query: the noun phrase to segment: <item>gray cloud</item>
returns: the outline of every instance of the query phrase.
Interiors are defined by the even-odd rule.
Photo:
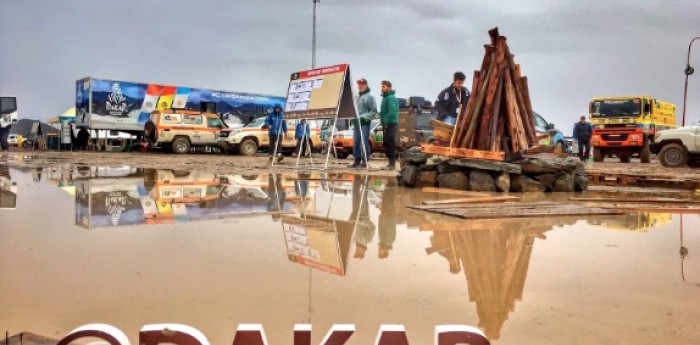
[[[318,9],[318,64],[350,63],[355,78],[366,77],[374,87],[383,79],[392,80],[400,96],[422,95],[430,99],[450,83],[451,74],[458,69],[469,74],[480,66],[488,28],[499,26],[529,81],[534,107],[568,133],[577,116],[585,113],[591,96],[648,94],[676,103],[681,110],[686,46],[692,35],[700,35],[696,17],[700,10],[699,1],[633,1],[619,0],[579,2],[550,0],[514,1],[426,1],[322,0]],[[73,81],[86,76],[166,83],[282,95],[286,90],[289,73],[310,67],[312,0],[201,1],[165,0],[112,2],[84,0],[62,1],[38,0],[0,1],[0,94],[17,95],[23,117],[42,118],[53,116],[73,105]],[[688,110],[692,120],[700,120],[700,78],[692,76]],[[693,61],[700,63],[700,50]]]

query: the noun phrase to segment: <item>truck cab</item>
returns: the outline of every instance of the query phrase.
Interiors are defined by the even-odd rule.
[[[621,96],[619,97],[597,97],[592,100],[589,107],[589,112],[593,129],[593,135],[591,139],[591,145],[593,149],[593,160],[599,162],[609,156],[616,156],[623,162],[629,162],[631,157],[639,157],[642,163],[649,163],[651,159],[650,145],[654,142],[655,135],[659,131],[676,127],[676,109],[675,105],[646,96]]]
[[[18,122],[17,108],[16,97],[0,97],[0,148],[6,151],[9,147],[8,138],[11,126]]]

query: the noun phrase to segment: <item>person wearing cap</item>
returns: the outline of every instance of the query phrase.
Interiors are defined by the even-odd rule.
[[[280,152],[280,146],[283,136],[287,136],[287,125],[282,112],[282,108],[280,104],[275,104],[272,113],[268,114],[265,120],[263,128],[268,130],[270,159],[273,159],[276,151],[278,155],[277,161],[281,161],[283,157]]]
[[[463,73],[458,71],[454,73],[453,79],[453,83],[445,89],[440,92],[434,106],[438,112],[438,116],[437,119],[449,125],[455,125],[457,116],[460,114],[461,110],[466,107],[470,94],[468,89],[464,86],[464,82],[467,76]]]
[[[385,80],[381,82],[382,101],[380,111],[380,116],[383,132],[383,142],[385,155],[387,156],[389,162],[386,169],[391,170],[395,170],[396,146],[396,135],[398,124],[399,103],[396,97],[390,81]]]
[[[370,88],[368,87],[367,80],[363,78],[357,81],[359,91],[359,95],[357,99],[357,106],[359,118],[359,125],[357,120],[353,120],[352,124],[354,128],[353,141],[353,149],[354,162],[349,166],[353,168],[366,168],[368,163],[368,156],[370,153],[369,138],[370,124],[372,120],[377,114],[377,107],[375,99],[370,93]],[[365,148],[362,148],[363,143]]]

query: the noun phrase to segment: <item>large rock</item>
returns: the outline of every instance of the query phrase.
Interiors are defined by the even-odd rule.
[[[581,192],[587,191],[588,187],[588,180],[586,176],[583,176],[575,175],[574,180],[574,191]]]
[[[404,154],[405,161],[410,164],[416,165],[420,165],[425,164],[430,156],[429,154],[421,152],[419,147],[417,151],[415,148],[412,148]]]
[[[573,192],[575,188],[574,179],[574,173],[568,173],[557,176],[553,189],[554,192]]]
[[[566,158],[554,158],[550,159],[530,158],[525,158],[520,162],[523,174],[534,175],[553,173],[572,172],[576,170],[580,162],[577,158],[568,157]]]
[[[416,188],[429,187],[436,187],[437,185],[438,172],[435,170],[431,171],[422,171],[418,173],[415,185]]]
[[[555,185],[556,178],[554,174],[542,174],[544,175],[539,175],[534,177],[534,179],[540,182],[546,186],[548,190],[552,190],[554,187],[554,183]]]
[[[510,174],[506,173],[501,173],[496,177],[495,182],[496,187],[499,192],[509,192],[511,187],[511,179]]]
[[[524,175],[516,175],[511,178],[511,192],[543,192],[546,190],[546,186],[538,181],[532,179]]]
[[[521,174],[522,170],[520,166],[516,164],[501,162],[485,160],[471,159],[455,159],[448,161],[448,164],[469,168],[471,169],[486,170],[511,173],[516,174]]]
[[[445,163],[438,165],[437,169],[440,174],[447,174],[464,170],[463,168]]]
[[[411,165],[406,165],[402,170],[401,177],[404,185],[408,187],[413,187],[415,186],[417,177],[420,170],[421,169],[417,166]]]
[[[439,187],[460,190],[469,190],[469,180],[467,176],[462,172],[457,171],[445,174],[440,174],[438,177],[438,183]]]
[[[485,192],[496,192],[496,187],[494,179],[491,175],[485,172],[476,170],[469,173],[469,182],[470,190],[474,191]]]

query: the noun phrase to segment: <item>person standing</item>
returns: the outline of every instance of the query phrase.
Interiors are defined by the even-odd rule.
[[[391,82],[386,80],[381,82],[382,100],[380,114],[380,118],[383,130],[383,143],[386,155],[389,161],[386,169],[391,170],[395,170],[396,148],[396,133],[398,125],[398,119],[399,105],[398,100],[395,96],[395,90],[393,90]]]
[[[287,135],[287,124],[284,118],[281,105],[275,103],[272,113],[268,114],[265,120],[263,128],[268,128],[269,143],[270,161],[274,158],[276,152],[278,156],[277,161],[280,162],[283,158],[280,152],[281,145],[280,144],[284,136]]]
[[[590,142],[592,135],[592,127],[586,120],[586,116],[581,116],[580,121],[575,124],[573,132],[573,136],[578,142],[578,156],[583,162],[587,161],[590,155]]]
[[[457,117],[466,106],[470,96],[469,90],[463,85],[466,78],[464,73],[459,71],[454,73],[453,78],[453,83],[448,87],[440,92],[435,103],[435,107],[438,111],[438,115],[437,119],[449,125],[455,125]]]
[[[306,156],[307,149],[308,143],[310,136],[310,127],[304,118],[296,125],[295,132],[295,136],[297,143],[295,153],[297,154],[301,153],[301,156]]]
[[[363,78],[357,81],[359,91],[359,95],[357,99],[357,106],[359,117],[359,122],[353,119],[352,124],[354,129],[353,134],[353,149],[354,162],[349,166],[352,168],[367,168],[370,151],[369,140],[369,134],[371,121],[377,114],[377,107],[375,99],[370,93],[370,88],[368,87],[367,80]],[[364,150],[361,148],[364,143]]]

